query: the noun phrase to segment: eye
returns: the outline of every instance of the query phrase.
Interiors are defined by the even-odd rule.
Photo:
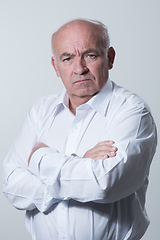
[[[88,55],[89,58],[92,58],[97,57],[95,55],[91,54]]]
[[[63,59],[63,62],[69,62],[71,59],[71,57],[70,57]]]
[[[97,56],[98,55],[92,54],[87,54],[86,57],[87,59],[92,60],[96,60]]]

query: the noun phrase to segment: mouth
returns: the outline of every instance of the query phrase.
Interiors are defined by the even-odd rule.
[[[78,80],[74,82],[74,84],[78,84],[85,83],[85,82],[92,81],[91,79],[84,79],[82,80]]]

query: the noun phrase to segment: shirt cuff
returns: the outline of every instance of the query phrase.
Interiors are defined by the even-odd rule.
[[[29,171],[38,177],[39,177],[39,167],[42,160],[44,156],[45,156],[52,153],[57,153],[57,151],[53,148],[47,147],[43,147],[45,148],[41,148],[35,151],[32,156],[30,160],[29,166],[28,170],[29,168]]]

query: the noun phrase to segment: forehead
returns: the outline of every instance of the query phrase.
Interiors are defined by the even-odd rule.
[[[96,30],[93,26],[83,25],[73,24],[75,25],[67,26],[61,29],[56,33],[56,37],[55,37],[53,46],[54,48],[55,54],[60,54],[63,52],[72,52],[70,53],[77,51],[82,52],[90,48],[94,48],[97,49],[98,47],[98,43],[100,39],[100,38],[97,31]]]

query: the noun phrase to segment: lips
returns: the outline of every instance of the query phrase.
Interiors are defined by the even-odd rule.
[[[73,83],[84,83],[92,80],[90,79],[83,79],[81,80],[77,80]]]

